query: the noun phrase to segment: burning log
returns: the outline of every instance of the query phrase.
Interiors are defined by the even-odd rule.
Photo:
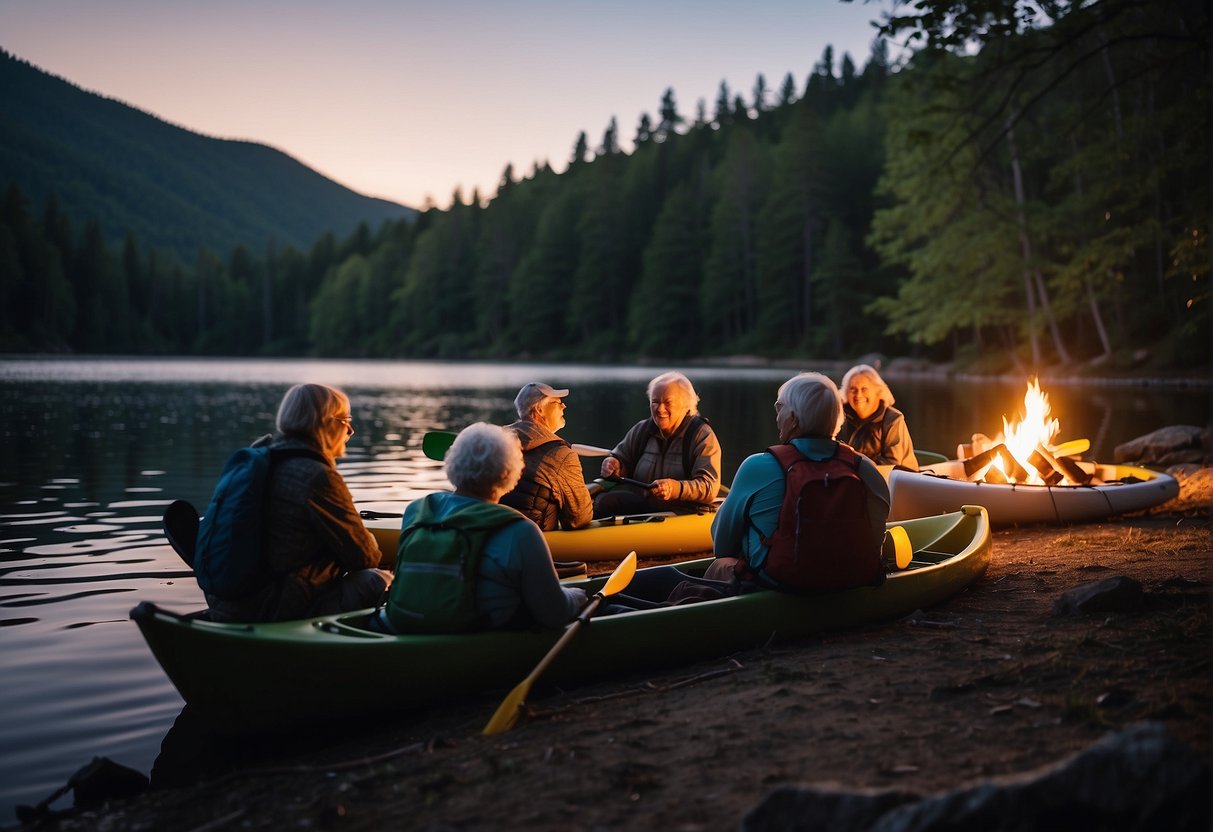
[[[1024,482],[1028,477],[1027,473],[1004,444],[1000,443],[983,452],[962,461],[967,481],[1008,482]],[[994,464],[1001,459],[1001,470]]]
[[[1001,469],[992,464],[984,473],[984,480],[986,483],[999,484],[1007,484],[1010,482]]]
[[[1051,486],[1060,483],[1065,476],[1053,466],[1045,455],[1047,451],[1042,454],[1042,449],[1039,446],[1029,455],[1028,460],[1045,484]]]
[[[1028,479],[1028,472],[1020,465],[1018,461],[1011,452],[1005,445],[1000,445],[1000,455],[1003,465],[1003,472],[1009,481],[1018,482],[1026,482]]]
[[[1064,478],[1067,485],[1087,485],[1093,476],[1084,470],[1068,456],[1055,456],[1042,445],[1038,445],[1033,457],[1039,456],[1047,462],[1059,479]],[[1047,484],[1052,484],[1046,477]]]
[[[963,466],[966,478],[970,481],[980,480],[987,470],[997,459],[1001,450],[1005,450],[1005,445],[999,444],[981,453],[964,459]]]

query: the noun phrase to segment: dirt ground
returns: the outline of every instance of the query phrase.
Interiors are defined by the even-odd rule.
[[[390,706],[357,737],[317,742],[307,751],[246,752],[241,762],[221,761],[213,773],[184,787],[150,791],[138,798],[42,823],[60,830],[381,829],[469,830],[511,828],[566,830],[616,829],[735,830],[744,814],[779,783],[836,783],[848,787],[895,787],[927,794],[973,784],[987,777],[1028,771],[1078,752],[1107,733],[1141,720],[1157,720],[1209,759],[1213,690],[1210,666],[1210,529],[1207,509],[1075,526],[997,530],[989,572],[967,590],[936,608],[882,625],[785,643],[646,676],[532,696],[530,717],[511,732],[491,738],[478,734],[499,700],[489,697],[434,711],[389,717]],[[1067,589],[1120,574],[1143,583],[1147,601],[1140,611],[1074,617],[1055,617],[1052,605]]]

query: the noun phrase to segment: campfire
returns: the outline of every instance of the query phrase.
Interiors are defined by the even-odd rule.
[[[1092,484],[1092,477],[1069,455],[1076,443],[1053,443],[1060,430],[1058,418],[1051,418],[1047,395],[1034,378],[1028,385],[1024,398],[1023,416],[1017,421],[1011,422],[1003,415],[1003,431],[995,438],[979,433],[973,435],[971,443],[958,445],[957,459],[962,461],[967,481],[1008,484],[1084,486]]]

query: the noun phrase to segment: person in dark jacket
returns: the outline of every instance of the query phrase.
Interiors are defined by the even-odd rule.
[[[836,439],[847,443],[878,465],[896,465],[914,470],[918,468],[912,441],[903,413],[894,407],[894,397],[888,386],[874,368],[866,364],[860,364],[851,368],[843,377],[839,392],[843,397],[844,423]]]
[[[269,483],[266,508],[264,556],[271,573],[270,582],[258,592],[238,600],[223,600],[207,595],[211,618],[222,621],[250,622],[288,620],[377,606],[391,581],[391,572],[377,568],[382,556],[375,539],[364,524],[334,460],[345,455],[346,443],[354,432],[349,399],[342,391],[320,384],[298,384],[288,390],[279,407],[276,423],[277,432],[258,439],[253,446],[269,444],[271,448],[305,448],[319,455],[288,457],[273,467]]]
[[[591,522],[593,508],[580,460],[568,442],[555,434],[566,425],[565,412],[569,389],[555,389],[541,382],[530,382],[520,390],[515,400],[518,420],[507,426],[517,434],[523,451],[525,467],[516,487],[500,499],[501,504],[515,508],[545,531],[582,528]]]
[[[594,516],[599,517],[665,511],[689,513],[711,506],[720,490],[721,447],[712,426],[698,412],[698,395],[685,375],[672,371],[660,375],[650,381],[647,392],[651,417],[635,424],[601,464],[601,476],[607,480],[623,477],[650,484],[645,488],[623,484],[595,497]]]

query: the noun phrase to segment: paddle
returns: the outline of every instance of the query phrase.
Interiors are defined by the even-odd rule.
[[[191,569],[194,565],[196,542],[200,521],[199,515],[192,504],[184,500],[175,500],[167,508],[162,519],[162,525],[170,546]]]
[[[636,570],[636,551],[631,551],[619,564],[599,591],[594,594],[575,620],[569,624],[560,638],[530,673],[506,696],[482,731],[486,735],[492,735],[508,731],[516,724],[521,712],[521,708],[535,681],[591,617],[605,598],[619,593],[631,582]]]
[[[1090,447],[1089,439],[1081,438],[1082,439],[1071,440],[1054,447],[1051,452],[1054,457],[1076,456],[1086,452]]]
[[[422,448],[424,455],[428,458],[436,460],[442,460],[458,434],[450,431],[430,431],[423,435]],[[579,456],[592,457],[605,457],[611,454],[609,449],[584,444],[572,443],[571,447]]]
[[[619,476],[613,476],[609,477],[603,477],[602,480],[622,484],[626,484],[648,490],[654,488],[655,482],[645,482],[630,478]]]

